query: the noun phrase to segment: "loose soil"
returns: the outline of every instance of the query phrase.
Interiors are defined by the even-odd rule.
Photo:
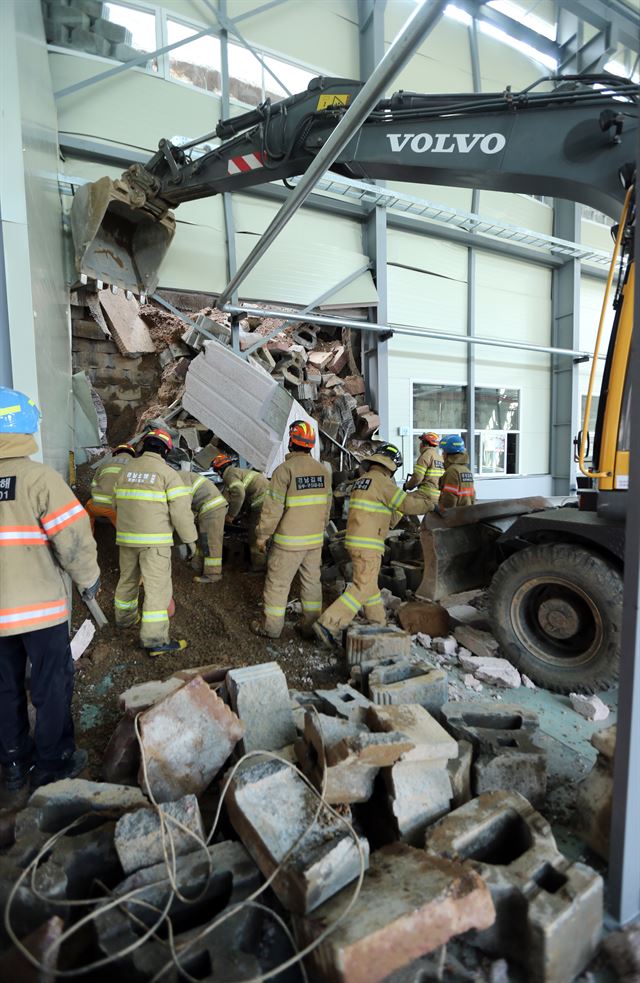
[[[214,586],[193,583],[193,571],[188,563],[173,559],[173,583],[176,612],[171,622],[171,636],[188,640],[188,648],[182,653],[151,658],[139,647],[137,630],[116,631],[113,625],[113,598],[118,577],[118,550],[115,544],[115,532],[109,523],[100,522],[95,525],[102,587],[98,600],[110,622],[110,626],[96,635],[92,644],[76,664],[76,682],[73,708],[77,745],[89,751],[89,777],[99,780],[103,753],[121,713],[117,697],[130,686],[150,680],[166,678],[178,669],[212,664],[234,667],[277,660],[286,674],[290,687],[303,690],[333,686],[347,678],[336,658],[315,643],[301,640],[293,628],[298,615],[289,614],[282,637],[277,641],[255,636],[250,630],[250,621],[259,616],[262,600],[263,576],[249,573],[247,560],[240,559],[224,564],[222,581]],[[88,615],[80,601],[74,603],[73,632]],[[290,600],[298,597],[295,581]]]

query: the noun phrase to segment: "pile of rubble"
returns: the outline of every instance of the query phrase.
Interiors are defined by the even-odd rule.
[[[167,679],[133,686],[119,697],[123,715],[105,752],[102,783],[66,780],[37,790],[1,832],[6,849],[0,859],[0,900],[7,913],[4,943],[20,938],[41,965],[87,971],[107,965],[124,980],[161,978],[252,979],[276,971],[280,980],[299,980],[302,957],[310,979],[327,983],[399,983],[438,977],[451,953],[440,948],[457,936],[488,959],[487,975],[459,970],[459,979],[493,979],[506,958],[540,983],[567,983],[584,969],[598,946],[602,928],[602,879],[592,870],[561,855],[547,822],[534,808],[543,799],[547,756],[536,742],[537,718],[515,706],[486,707],[449,701],[445,661],[452,656],[445,637],[416,654],[408,631],[355,624],[346,634],[350,684],[312,692],[291,692],[277,662],[228,670],[213,666],[178,671]],[[12,949],[0,958],[1,975],[19,957]]]

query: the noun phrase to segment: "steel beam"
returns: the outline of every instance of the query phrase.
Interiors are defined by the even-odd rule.
[[[488,337],[461,335],[430,330],[403,324],[391,322],[384,324],[373,324],[369,321],[346,318],[338,318],[314,313],[304,314],[270,308],[268,309],[250,304],[238,305],[226,304],[219,305],[224,312],[245,316],[274,317],[298,323],[308,322],[331,328],[348,328],[361,331],[372,331],[378,334],[389,335],[397,334],[469,345],[475,345],[535,352],[539,354],[560,355],[587,360],[593,357],[592,353],[573,349],[557,348]],[[600,359],[604,360],[606,356],[601,354]]]
[[[572,462],[573,454],[573,439],[579,429],[579,375],[578,364],[554,357],[552,361],[551,398],[551,419],[550,462],[553,495],[568,495],[575,489],[575,467]],[[552,272],[552,342],[554,347],[579,348],[579,325],[581,262],[572,258],[560,269]],[[572,235],[575,242],[580,235],[580,208],[576,203],[556,198],[554,212],[554,235]]]
[[[604,65],[617,50],[616,35],[612,25],[608,25],[606,29],[600,31],[585,44],[578,45],[575,38],[571,38],[563,48],[562,53],[563,59],[557,70],[557,75],[568,74],[597,74],[604,71]]]
[[[637,411],[632,417],[629,496],[634,505],[627,510],[624,580],[624,592],[616,747],[615,753],[609,867],[609,902],[613,914],[622,925],[640,916],[640,851],[638,847],[638,831],[640,827],[640,509],[637,504],[640,493],[640,423]],[[635,329],[628,369],[632,390],[637,398],[640,391],[640,333],[637,328],[640,323],[640,290],[635,289]],[[640,233],[636,227],[636,270],[640,262]]]
[[[217,10],[209,0],[203,0],[207,8],[213,13],[222,29],[233,34],[244,48],[249,51],[261,65],[264,70],[284,89],[287,95],[291,95],[290,91],[278,77],[269,67],[256,49],[245,39],[236,26],[234,21],[226,16],[222,9],[223,3],[220,4],[221,10]],[[222,117],[228,119],[228,115]],[[226,1],[224,7],[226,10]]]
[[[430,0],[417,8],[345,113],[286,202],[274,218],[235,276],[222,291],[219,300],[220,305],[224,305],[265,253],[311,192],[317,180],[332,163],[359,129],[391,81],[438,21],[446,6],[446,0]]]
[[[517,40],[532,47],[542,53],[554,59],[559,59],[559,46],[553,41],[505,14],[488,6],[485,0],[455,0],[455,6],[466,12],[473,18],[492,25]]]
[[[613,25],[618,35],[618,39],[621,44],[636,52],[640,52],[640,14],[619,0],[560,0],[560,6],[576,16],[581,20],[592,25],[600,31],[605,31],[609,25]]]
[[[475,449],[475,418],[476,402],[475,398],[476,378],[476,369],[475,348],[471,343],[467,350],[467,448],[471,473],[475,473],[477,463]],[[467,252],[467,290],[466,323],[467,335],[472,339],[476,334],[476,251],[474,245],[470,245]],[[474,17],[468,31],[469,48],[474,94],[482,91],[477,25],[477,21]],[[480,190],[475,187],[472,191],[471,213],[479,212]]]
[[[373,332],[366,332],[363,338],[362,353],[362,368],[368,403],[377,410],[380,420],[380,432],[390,439],[389,369],[389,341]],[[363,250],[371,261],[378,298],[378,306],[369,308],[368,321],[385,323],[388,319],[387,212],[379,206],[374,206],[365,217],[362,227]],[[360,79],[365,80],[372,74],[384,55],[384,19],[386,0],[358,0]]]
[[[239,14],[234,19],[234,24],[251,17],[256,16],[264,12],[285,2],[285,0],[269,0],[269,1],[257,7]]]
[[[97,83],[116,76],[134,67],[144,64],[150,60],[186,44],[207,36],[217,34],[217,28],[209,27],[191,36],[160,48],[152,52],[142,54],[126,62],[117,65],[112,68],[66,87],[54,93],[55,101],[63,98]]]

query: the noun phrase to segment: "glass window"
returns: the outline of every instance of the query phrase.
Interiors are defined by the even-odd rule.
[[[457,432],[466,425],[467,399],[466,387],[460,386],[436,385],[417,383],[413,389],[413,427],[420,432],[427,430]]]
[[[123,26],[129,32],[129,36],[124,41],[136,50],[149,52],[157,50],[155,14],[116,3],[108,2],[103,5],[103,17],[113,23]],[[158,70],[157,59],[153,59],[151,66],[154,71]]]
[[[475,388],[475,425],[478,430],[519,430],[519,392],[515,390],[505,389]]]
[[[243,103],[251,105],[257,105],[263,101],[263,71],[262,64],[250,50],[238,45],[229,42],[228,47],[229,79],[229,96]]]
[[[221,89],[221,77],[220,42],[218,38],[211,36],[204,36],[195,41],[186,43],[168,53],[170,78],[210,92],[219,93]],[[167,17],[167,36],[169,45],[188,38],[199,32]]]
[[[264,81],[265,95],[276,101],[286,98],[288,94],[283,87],[285,85],[291,95],[306,90],[311,79],[315,77],[314,74],[302,68],[269,56],[264,56],[265,65],[273,72],[281,84],[265,69],[264,74]]]

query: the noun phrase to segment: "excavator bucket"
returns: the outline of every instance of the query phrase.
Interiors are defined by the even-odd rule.
[[[76,270],[81,275],[140,294],[152,294],[158,283],[160,266],[175,234],[175,219],[172,212],[165,209],[158,213],[145,203],[137,205],[129,186],[122,181],[103,177],[96,182],[83,185],[76,192],[71,211],[71,225],[74,243]]]

